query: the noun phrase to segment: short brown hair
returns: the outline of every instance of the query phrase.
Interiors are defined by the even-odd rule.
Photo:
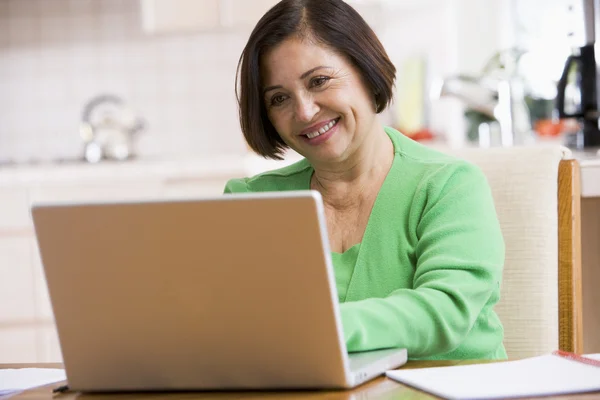
[[[267,12],[259,21],[252,32],[239,60],[236,76],[236,91],[241,129],[248,144],[256,153],[266,158],[281,159],[282,152],[288,147],[281,138],[269,120],[262,96],[260,69],[261,58],[267,51],[293,35],[308,37],[332,48],[344,56],[357,68],[369,90],[374,94],[378,113],[382,112],[392,100],[396,70],[374,32],[357,12],[342,0],[282,0]]]

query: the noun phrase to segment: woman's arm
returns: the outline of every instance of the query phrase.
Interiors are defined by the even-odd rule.
[[[412,289],[398,289],[385,298],[373,298],[341,304],[341,314],[347,344],[349,351],[360,351],[391,347],[406,347],[410,357],[426,357],[444,354],[457,348],[465,339],[483,309],[493,296],[497,296],[504,260],[504,244],[489,187],[485,178],[479,169],[466,163],[456,167],[440,169],[430,176],[415,196],[412,207],[410,228],[416,241],[415,254],[417,261]]]
[[[225,187],[224,190],[224,194],[233,193],[239,193],[248,192],[247,182],[247,178],[240,178],[238,179],[231,179],[227,182]]]

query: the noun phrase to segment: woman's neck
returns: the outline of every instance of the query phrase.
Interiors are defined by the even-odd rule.
[[[314,165],[314,174],[311,180],[311,189],[318,190],[324,198],[327,203],[336,204],[340,206],[350,205],[363,196],[370,194],[372,190],[379,190],[380,185],[376,184],[382,182],[390,169],[394,157],[393,144],[381,125],[367,137],[356,151],[349,157],[341,162],[321,165]]]

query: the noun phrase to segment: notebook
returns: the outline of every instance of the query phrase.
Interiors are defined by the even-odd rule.
[[[600,391],[600,354],[587,355],[583,357],[560,352],[556,352],[551,354],[519,360],[494,363],[417,369],[393,370],[386,373],[389,378],[443,398],[454,399],[488,399],[541,396]]]
[[[20,368],[16,369],[0,369],[0,399],[10,394],[56,382],[62,381],[66,379],[65,373],[63,369],[42,368]]]

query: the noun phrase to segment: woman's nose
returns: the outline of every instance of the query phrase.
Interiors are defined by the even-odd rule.
[[[312,95],[302,95],[297,97],[295,108],[295,115],[297,120],[301,122],[308,122],[312,121],[314,117],[319,111],[319,107]]]

